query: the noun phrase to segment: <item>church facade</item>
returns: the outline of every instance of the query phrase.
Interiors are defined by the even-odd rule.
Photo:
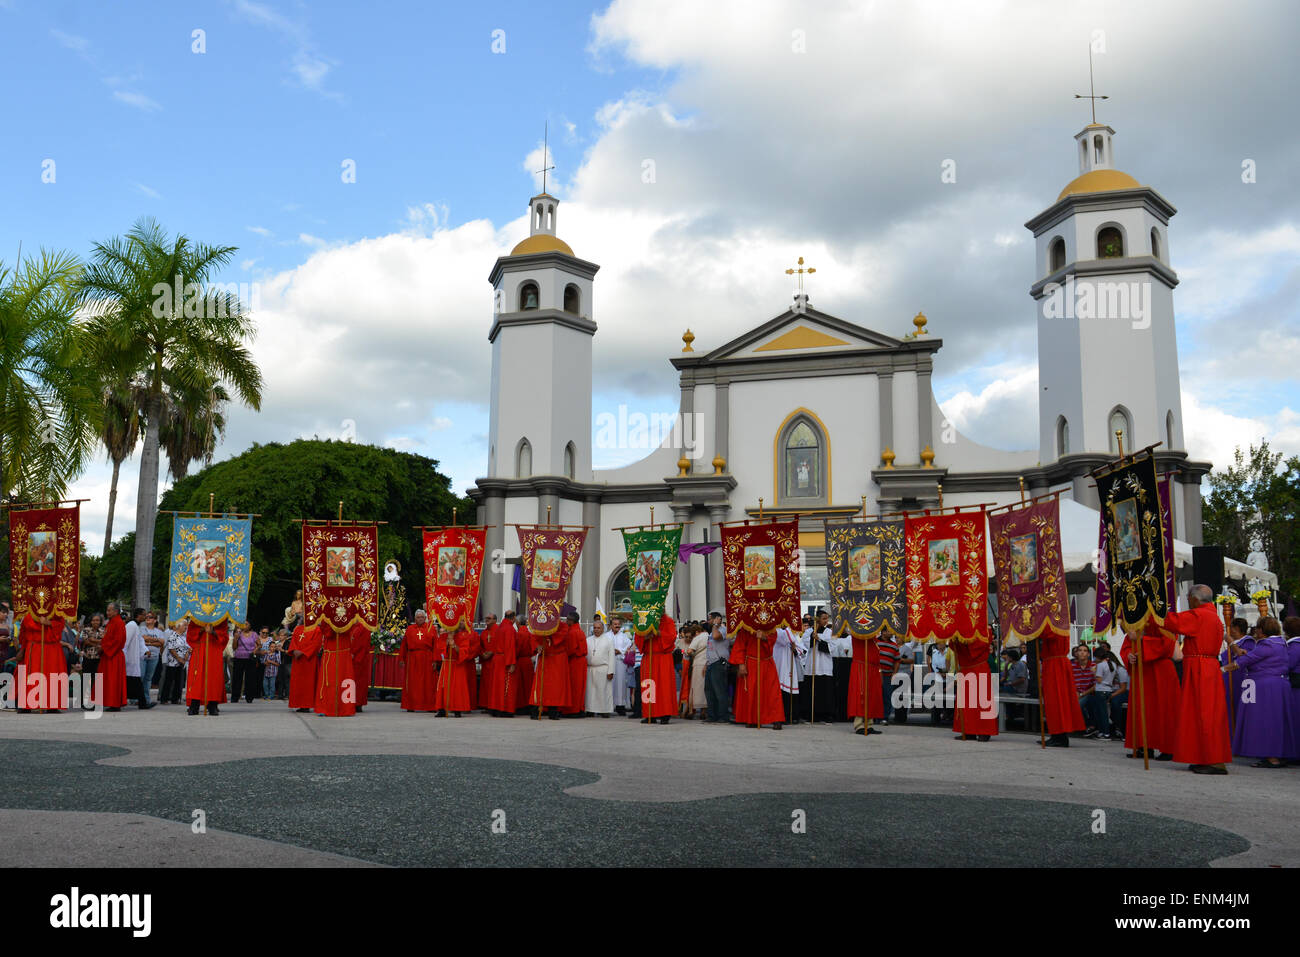
[[[591,618],[598,597],[606,610],[617,609],[628,582],[620,527],[664,521],[687,523],[683,542],[717,543],[719,522],[764,516],[797,517],[804,556],[803,601],[827,605],[824,522],[946,505],[1005,504],[1052,491],[1094,513],[1090,549],[1095,547],[1097,496],[1089,472],[1113,458],[1120,442],[1126,451],[1155,444],[1158,470],[1175,472],[1174,535],[1191,546],[1201,544],[1200,483],[1211,464],[1191,461],[1185,452],[1172,292],[1179,280],[1170,265],[1168,227],[1175,210],[1158,192],[1113,167],[1113,129],[1095,122],[1075,135],[1080,171],[1050,206],[1025,224],[1036,239],[1030,293],[1037,310],[1040,448],[1013,453],[982,446],[961,434],[944,417],[931,385],[942,343],[921,313],[901,338],[815,308],[800,291],[789,309],[710,351],[694,351],[689,330],[681,353],[672,359],[680,387],[678,426],[663,444],[637,463],[617,469],[592,469],[592,342],[599,329],[591,308],[597,264],[579,258],[555,233],[557,199],[544,192],[530,199],[530,235],[496,262],[489,278],[494,288],[488,473],[469,491],[488,530],[488,551],[517,563],[520,546],[511,524],[551,523],[591,526],[570,594],[583,619]],[[721,553],[678,563],[668,612],[698,619],[723,605]],[[484,576],[483,611],[496,613],[515,604],[511,574]],[[1077,568],[1068,580],[1086,609],[1093,574]]]

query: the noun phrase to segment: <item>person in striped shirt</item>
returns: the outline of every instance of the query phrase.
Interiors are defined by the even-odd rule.
[[[892,693],[893,689],[892,678],[898,667],[900,656],[900,650],[897,642],[894,637],[886,632],[882,632],[877,642],[880,659],[879,665],[881,678],[884,704],[884,719],[876,719],[888,724],[893,716],[894,710],[892,700]]]
[[[1080,644],[1074,648],[1072,665],[1074,682],[1083,714],[1088,717],[1088,726],[1085,732],[1085,737],[1096,737],[1100,730],[1093,720],[1093,701],[1096,682],[1095,666],[1088,645]]]

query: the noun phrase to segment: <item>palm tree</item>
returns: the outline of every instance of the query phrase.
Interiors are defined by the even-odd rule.
[[[167,456],[170,475],[178,481],[186,476],[191,462],[201,461],[206,465],[210,464],[218,441],[224,436],[226,424],[224,407],[231,397],[219,381],[206,388],[192,389],[181,386],[169,392],[163,421],[160,430],[160,442]]]
[[[119,382],[104,386],[102,393],[104,414],[100,437],[113,464],[103,554],[107,555],[111,543],[120,466],[135,450],[140,438],[141,408],[144,390],[137,384]]]
[[[170,238],[153,219],[142,219],[125,236],[94,244],[92,259],[82,278],[83,301],[96,308],[92,331],[105,359],[110,355],[143,381],[144,436],[138,489],[134,564],[134,599],[137,606],[149,606],[153,541],[157,515],[160,437],[168,386],[201,389],[217,382],[227,383],[244,404],[256,410],[261,404],[262,376],[247,347],[255,328],[235,292],[208,284],[214,275],[231,261],[237,247],[197,244],[181,234]]]
[[[77,321],[76,281],[82,266],[74,255],[42,251],[37,258],[21,259],[12,273],[0,263],[0,497],[59,498],[84,467],[94,450],[99,412],[96,392],[97,374],[93,363],[84,360],[84,326]]]

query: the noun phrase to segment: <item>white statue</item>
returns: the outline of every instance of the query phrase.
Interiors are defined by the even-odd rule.
[[[1262,540],[1257,536],[1252,536],[1250,543],[1251,550],[1247,557],[1246,562],[1249,566],[1266,572],[1269,568],[1267,557],[1262,548]]]

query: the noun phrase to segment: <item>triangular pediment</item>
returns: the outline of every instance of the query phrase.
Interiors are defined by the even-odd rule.
[[[712,351],[707,357],[708,361],[836,353],[866,349],[894,349],[903,345],[902,341],[810,308],[800,312],[789,310]]]

